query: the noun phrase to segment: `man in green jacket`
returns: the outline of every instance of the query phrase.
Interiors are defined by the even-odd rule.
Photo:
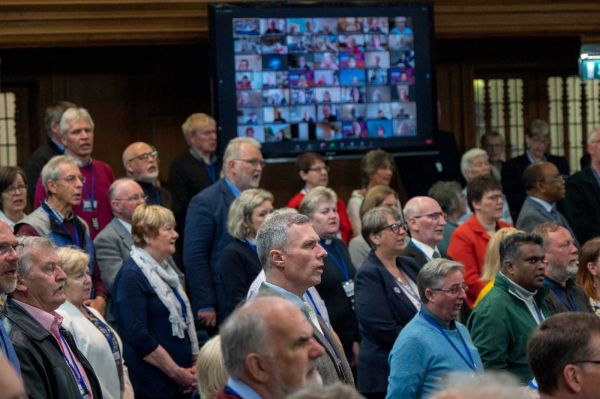
[[[527,340],[533,331],[549,314],[543,303],[548,291],[544,284],[544,255],[542,237],[526,233],[518,233],[505,238],[500,244],[500,254],[501,266],[492,289],[473,311],[467,323],[473,342],[478,349],[485,369],[502,370],[514,373],[524,384],[533,378],[527,363],[526,350]]]

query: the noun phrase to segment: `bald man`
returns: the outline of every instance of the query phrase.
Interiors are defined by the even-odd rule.
[[[403,255],[413,257],[419,266],[421,267],[433,258],[438,258],[442,256],[437,247],[438,243],[443,239],[443,231],[446,224],[445,216],[440,206],[436,200],[430,197],[422,196],[418,196],[410,199],[405,205],[404,210],[404,214],[411,236],[411,240],[404,251]]]
[[[159,178],[159,155],[156,148],[144,142],[134,142],[125,149],[122,156],[122,160],[127,176],[135,180],[142,188],[147,198],[147,204],[154,204],[163,206],[170,209],[172,206],[172,197],[168,190],[162,187]]]

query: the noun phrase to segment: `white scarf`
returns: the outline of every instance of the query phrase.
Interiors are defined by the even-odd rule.
[[[198,344],[194,322],[194,318],[189,301],[180,283],[177,273],[166,262],[158,263],[148,252],[143,249],[133,245],[130,252],[132,258],[141,270],[160,300],[169,311],[169,322],[171,323],[173,336],[183,339],[185,336],[184,331],[187,330],[188,336],[191,342],[192,352],[195,356],[198,352]],[[183,301],[187,312],[187,321],[183,316],[183,310],[173,290],[177,290]]]

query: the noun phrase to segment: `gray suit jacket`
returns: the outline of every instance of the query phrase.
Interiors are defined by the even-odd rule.
[[[344,353],[344,350],[338,337],[322,319],[318,316],[319,326],[323,332],[323,334],[313,325],[313,336],[325,349],[325,354],[318,358],[316,362],[317,368],[322,378],[324,385],[328,385],[339,381],[354,386],[354,381],[351,369]],[[281,294],[263,283],[259,289],[258,296],[282,296]],[[302,307],[301,309],[309,321],[311,320]]]
[[[570,231],[578,247],[580,246],[567,220],[563,214],[556,210],[556,215],[554,216],[550,213],[540,204],[528,196],[524,202],[518,217],[516,227],[529,232],[537,225],[548,222],[557,222]]]

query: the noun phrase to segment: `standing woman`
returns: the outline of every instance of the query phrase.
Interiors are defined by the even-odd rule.
[[[27,204],[27,183],[24,171],[21,168],[9,166],[10,167],[0,167],[0,192],[2,196],[0,203],[0,220],[8,224],[11,229],[14,229],[14,225],[26,216],[25,211]]]
[[[133,399],[134,394],[123,359],[122,342],[119,336],[108,324],[98,311],[83,304],[89,299],[92,285],[91,277],[88,273],[89,257],[83,250],[73,247],[60,247],[58,251],[62,268],[67,276],[64,289],[67,300],[56,310],[63,318],[62,326],[72,334],[78,348],[90,363],[99,381],[104,399]]]
[[[600,317],[600,236],[587,241],[583,246],[579,252],[579,266],[577,274],[577,283],[584,291],[590,302],[591,307],[596,314]]]
[[[114,299],[117,311],[117,322],[123,341],[125,361],[128,365],[130,378],[136,394],[136,398],[177,399],[189,399],[196,384],[195,371],[195,360],[198,353],[198,346],[193,314],[187,297],[176,273],[165,260],[175,252],[175,243],[178,237],[175,227],[175,219],[171,211],[161,206],[141,204],[137,207],[132,217],[132,233],[133,245],[131,251],[131,257],[125,261],[116,277],[114,285]]]
[[[384,206],[370,209],[363,217],[362,234],[373,249],[361,267],[356,277],[356,310],[362,341],[358,365],[358,390],[368,398],[386,398],[390,370],[388,360],[389,354],[399,333],[420,309],[421,304],[416,279],[419,269],[413,258],[400,256],[408,243],[407,226],[396,210]]]
[[[346,245],[336,237],[339,231],[339,218],[336,206],[337,196],[333,190],[325,187],[317,187],[309,192],[304,198],[299,208],[299,212],[309,217],[315,231],[321,239],[320,244],[327,252],[327,256],[324,260],[324,268],[320,284],[315,286],[325,303],[333,329],[337,333],[344,348],[346,356],[351,365],[356,363],[358,355],[360,337],[358,331],[358,326],[354,309],[354,279],[356,272],[355,268],[351,261]]]
[[[224,247],[219,258],[219,269],[227,296],[226,312],[228,316],[239,303],[245,299],[251,284],[262,269],[256,250],[256,234],[265,219],[273,210],[273,196],[270,192],[260,189],[248,189],[243,191],[230,207],[228,214],[227,228],[229,233],[235,240]]]

